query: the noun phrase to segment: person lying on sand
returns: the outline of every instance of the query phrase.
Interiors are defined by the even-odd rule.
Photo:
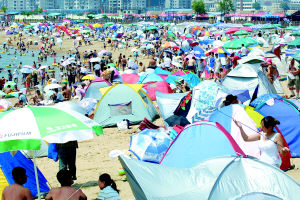
[[[71,186],[73,183],[73,181],[70,172],[67,170],[60,170],[57,174],[57,179],[61,185],[61,187],[51,189],[47,196],[46,196],[45,200],[67,200],[65,199],[72,200],[86,200],[87,198],[87,196],[83,193],[81,189],[77,190],[76,189],[71,187]]]
[[[14,184],[7,186],[4,190],[2,194],[2,200],[33,200],[32,195],[30,190],[22,186],[27,182],[27,178],[26,171],[24,168],[20,167],[17,167],[12,170],[12,172],[13,178],[15,182]]]

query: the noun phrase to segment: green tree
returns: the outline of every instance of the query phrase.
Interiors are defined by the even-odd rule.
[[[21,11],[20,14],[22,15],[26,15],[26,11]]]
[[[288,3],[284,2],[280,4],[280,8],[285,11],[289,10],[290,9]]]
[[[77,16],[83,16],[85,14],[83,13],[78,13]]]
[[[1,10],[3,13],[7,13],[5,12],[9,9],[7,7],[3,6],[2,5]]]
[[[43,8],[39,8],[36,10],[38,11],[36,12],[40,14],[43,13]]]
[[[221,11],[224,15],[230,13],[232,11],[234,11],[234,6],[232,0],[223,0],[219,2],[219,11]]]
[[[205,4],[203,1],[204,0],[196,0],[198,1],[193,1],[191,7],[194,11],[195,13],[200,14],[204,14],[206,13],[206,9]]]
[[[259,2],[256,2],[252,4],[252,7],[256,10],[260,10],[261,8],[261,6]]]
[[[24,15],[29,16],[34,14],[34,11],[29,11],[24,13],[26,14]]]

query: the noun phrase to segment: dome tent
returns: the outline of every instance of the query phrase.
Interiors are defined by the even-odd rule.
[[[195,200],[213,200],[217,199],[240,200],[252,199],[259,200],[275,200],[284,199],[295,200],[299,199],[300,185],[290,177],[279,169],[250,157],[221,157],[204,161],[191,168],[184,168],[170,167],[139,161],[135,159],[121,155],[119,159],[124,169],[134,195],[136,199],[143,200],[180,200],[184,199]]]
[[[151,100],[142,90],[142,84],[117,84],[112,86],[100,89],[102,97],[98,103],[95,113],[94,120],[104,127],[111,126],[115,126],[119,122],[125,119],[129,120],[131,124],[136,124],[142,121],[145,117],[151,121],[155,119],[158,115],[158,114]]]

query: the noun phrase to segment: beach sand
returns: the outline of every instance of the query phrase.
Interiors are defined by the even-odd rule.
[[[83,192],[87,195],[89,199],[95,199],[99,191],[97,183],[100,173],[109,173],[116,182],[117,185],[120,190],[120,195],[122,200],[130,200],[135,199],[133,195],[128,182],[123,182],[122,179],[126,176],[119,176],[117,170],[121,168],[121,164],[119,163],[118,159],[109,157],[109,152],[115,149],[121,150],[128,155],[131,153],[128,150],[130,142],[130,136],[135,133],[139,132],[138,126],[132,126],[131,129],[124,131],[118,131],[117,128],[104,128],[104,135],[99,136],[89,141],[79,142],[79,147],[77,151],[77,179],[74,185],[76,187],[82,187]],[[37,165],[45,176],[52,188],[53,187],[58,187],[59,184],[56,178],[56,174],[58,171],[58,162],[55,162],[47,158],[37,158]],[[300,159],[298,158],[292,160],[292,164],[296,165],[295,169],[288,171],[287,173],[300,183]],[[57,46],[53,48],[59,53],[66,53],[69,49],[73,49],[73,40],[64,39],[63,43],[63,47],[60,51]],[[80,52],[87,50],[95,50],[100,51],[103,47],[103,42],[93,41],[93,45],[87,46],[79,47]],[[114,60],[115,58],[116,60],[120,53],[127,56],[132,55],[131,48],[127,49],[117,49],[116,52],[112,51]],[[139,57],[138,60],[143,62],[147,67],[149,60],[147,57]],[[0,44],[8,38],[4,33],[0,33]],[[158,125],[163,125],[163,120],[158,118],[154,123]],[[286,94],[290,95],[286,88],[286,83],[283,82]],[[38,46],[31,46],[32,49],[38,49]],[[38,38],[30,38],[32,41],[40,39]],[[111,51],[110,46],[106,50]],[[15,45],[15,40],[12,45]]]

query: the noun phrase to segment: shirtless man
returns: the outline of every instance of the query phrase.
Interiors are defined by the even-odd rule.
[[[195,69],[196,65],[195,57],[192,57],[192,59],[189,59],[187,63],[187,70],[189,70],[193,72],[194,73],[195,73]]]
[[[4,92],[7,94],[11,93],[12,92],[14,91],[12,90],[10,85],[8,85]]]
[[[24,168],[20,167],[17,167],[12,170],[12,172],[13,178],[15,182],[15,183],[11,185],[6,187],[3,192],[2,196],[2,200],[33,200],[32,194],[31,194],[30,190],[22,186],[24,184],[27,182],[27,178],[26,171]]]
[[[62,89],[62,93],[65,99],[66,100],[70,100],[72,96],[72,92],[70,88],[69,90],[66,86],[63,86]]]
[[[123,57],[121,60],[122,67],[122,71],[125,71],[125,69],[127,66],[127,60],[124,54]]]
[[[57,178],[59,182],[61,185],[61,187],[51,189],[47,196],[46,196],[45,200],[67,200],[65,199],[72,200],[86,200],[87,198],[87,196],[83,193],[81,189],[77,190],[76,189],[71,187],[71,186],[73,183],[73,181],[70,172],[67,170],[60,170],[57,174]]]

